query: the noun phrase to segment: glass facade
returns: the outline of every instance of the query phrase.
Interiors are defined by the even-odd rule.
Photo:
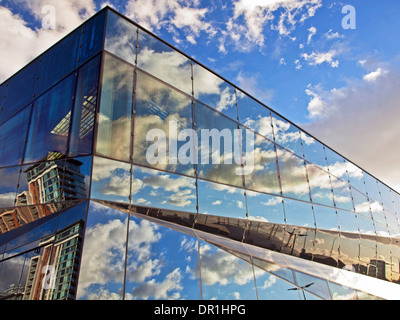
[[[47,300],[70,299],[122,299],[126,300],[157,299],[224,300],[323,299],[394,299],[400,295],[400,195],[395,191],[235,86],[111,9],[105,8],[0,86],[0,299]]]

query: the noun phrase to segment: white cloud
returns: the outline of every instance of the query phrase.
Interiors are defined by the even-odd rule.
[[[311,27],[308,29],[309,33],[307,40],[308,45],[311,41],[312,37],[316,34],[317,30],[315,27]]]
[[[333,49],[326,52],[314,52],[314,51],[309,54],[305,53],[301,54],[301,57],[311,65],[319,65],[323,63],[327,63],[333,68],[337,68],[339,64],[339,61],[334,59],[335,57],[338,53],[335,49]]]
[[[368,82],[375,82],[378,78],[387,73],[387,71],[381,68],[376,69],[378,70],[369,73],[365,75],[364,75],[363,79]]]
[[[329,40],[333,39],[344,38],[344,36],[339,34],[338,32],[333,32],[331,28],[330,30],[323,35]]]

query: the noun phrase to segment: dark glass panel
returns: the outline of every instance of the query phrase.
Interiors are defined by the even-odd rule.
[[[4,168],[0,169],[0,208],[5,208],[14,207],[15,201],[18,182],[19,174],[20,167],[12,167],[8,168]]]
[[[195,64],[193,66],[193,75],[194,97],[200,100],[200,101],[224,114],[225,114],[237,122],[237,116],[235,89],[233,87],[217,76],[199,65]]]
[[[34,98],[34,94],[36,90],[37,79],[36,79],[39,69],[40,62],[38,58],[31,63],[16,74],[7,81],[6,86],[6,93],[2,108],[4,108],[0,114],[0,123],[4,121],[23,107],[30,102]]]
[[[246,197],[248,212],[248,218],[252,220],[263,222],[278,223],[282,224],[285,223],[283,208],[283,202],[281,197],[246,190]]]
[[[165,300],[170,299],[197,300],[201,299],[197,238],[130,215],[129,227],[126,275],[125,300]]]
[[[137,63],[138,67],[184,92],[190,95],[192,94],[191,65],[190,60],[153,36],[140,29],[139,35],[138,52],[138,59]]]
[[[146,74],[142,72],[138,71],[137,76],[137,84],[135,112],[134,156],[133,161],[136,163],[154,167],[164,170],[172,171],[194,176],[194,164],[197,159],[194,150],[197,140],[193,135],[192,125],[193,119],[191,98],[177,91]]]
[[[272,141],[273,141],[273,136],[270,110],[253,99],[240,91],[237,91],[238,110],[239,116],[239,122],[247,127],[252,129]]]
[[[131,125],[133,93],[133,81],[134,71],[130,66],[106,54],[104,57],[104,64],[102,89],[101,96],[98,119],[97,145],[96,149],[96,153],[121,160],[130,161],[131,135]]]
[[[168,173],[136,166],[133,166],[132,175],[133,173],[132,184],[132,204],[152,207],[191,212],[196,212],[196,207],[197,203],[196,198],[196,179]]]
[[[135,25],[113,12],[108,10],[106,38],[105,41],[105,49],[110,52],[128,62],[132,64],[136,64],[136,48],[138,33],[137,34],[138,29]]]
[[[198,197],[199,213],[225,217],[231,217],[241,219],[246,219],[246,201],[243,189],[233,187],[216,183],[198,180]]]
[[[67,148],[68,137],[70,130],[71,114],[72,100],[75,81],[75,76],[71,75],[34,102],[32,113],[32,117],[29,132],[27,146],[25,156],[25,163],[42,160],[53,156],[53,153],[66,154]]]
[[[277,144],[291,151],[300,157],[304,157],[301,138],[299,128],[290,123],[289,122],[273,112],[271,112],[272,122],[275,141]]]
[[[20,164],[22,160],[26,137],[26,133],[28,128],[28,123],[30,115],[31,108],[32,107],[28,106],[8,120],[0,125],[0,167]]]
[[[37,96],[44,92],[76,68],[78,61],[79,47],[81,35],[81,29],[79,28],[62,40],[39,58],[40,60],[40,68],[37,91]]]
[[[243,147],[240,151],[240,144],[237,123],[225,116],[198,102],[194,106],[195,114],[196,131],[199,141],[199,146],[198,151],[199,163],[197,167],[199,177],[205,179],[228,184],[238,186],[243,186],[242,173],[242,169],[240,165],[242,161],[241,151],[245,152],[250,146]]]
[[[300,131],[301,138],[304,151],[305,159],[314,164],[319,166],[320,167],[326,169],[327,165],[324,148],[323,144],[316,140],[312,137],[302,131]]]
[[[306,201],[310,201],[309,185],[307,181],[306,170],[304,160],[298,157],[292,153],[284,149],[277,146],[277,152],[279,164],[279,170],[283,195],[289,197],[298,199]]]
[[[100,13],[93,19],[87,22],[83,26],[83,31],[81,44],[81,48],[79,62],[84,63],[88,59],[98,52],[103,49],[104,39],[105,26],[106,22],[107,10]]]
[[[207,242],[200,240],[200,267],[202,287],[202,297],[205,301],[214,299],[221,300],[235,300],[246,299],[251,300],[257,298],[253,270],[251,264],[223,250],[218,248]]]
[[[95,199],[129,203],[131,178],[131,165],[126,163],[116,161],[97,157],[95,157],[93,163],[92,183],[91,190],[91,198]]]
[[[125,258],[127,239],[127,231],[128,215],[114,209],[96,203],[90,202],[81,262],[81,267],[79,275],[79,283],[77,291],[77,299],[84,300],[100,300],[98,299],[118,300],[122,299],[124,280]]]
[[[90,154],[92,150],[93,134],[97,102],[97,91],[100,62],[100,56],[98,56],[92,60],[78,70],[78,77],[72,119],[71,133],[69,149],[69,156],[76,156]]]
[[[65,164],[64,174],[62,175],[63,179],[63,200],[84,199],[89,197],[90,180],[92,160],[92,157],[79,157],[81,158],[70,159],[66,159]]]
[[[327,172],[312,164],[306,163],[307,172],[311,193],[312,202],[329,206],[334,206],[333,198],[332,189],[330,178]]]

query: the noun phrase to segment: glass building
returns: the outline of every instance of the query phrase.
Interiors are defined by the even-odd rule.
[[[395,191],[297,126],[194,60],[110,8],[106,7],[2,84],[0,93],[0,299],[231,299],[397,299],[400,295],[400,195]]]

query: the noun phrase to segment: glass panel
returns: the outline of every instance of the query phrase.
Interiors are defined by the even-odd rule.
[[[380,182],[378,182],[379,187],[382,198],[382,203],[384,207],[388,209],[393,213],[395,212],[394,202],[392,198],[392,193],[395,193],[391,189],[382,183]]]
[[[191,65],[190,60],[153,36],[140,29],[139,36],[138,59],[138,67],[184,92],[190,95],[192,94]]]
[[[30,162],[37,161],[45,159],[55,153],[66,154],[67,148],[67,142],[70,129],[72,100],[75,81],[75,76],[71,75],[38,99],[34,103],[32,114],[32,120],[30,126],[26,151],[25,156],[25,163]]]
[[[236,121],[238,116],[237,115],[235,89],[223,80],[211,72],[196,64],[193,64],[193,73],[194,97],[198,99],[205,104],[225,114]]]
[[[301,226],[313,228],[315,225],[314,216],[312,206],[310,203],[305,203],[305,202],[288,199],[284,199],[284,207],[285,211],[286,223],[290,225]]]
[[[44,92],[71,72],[76,68],[78,61],[79,48],[81,36],[81,27],[62,40],[48,51],[43,54],[40,58],[40,68],[38,85],[37,90],[37,96]]]
[[[63,188],[64,184],[65,160],[58,160],[56,156],[52,161],[42,162],[29,166],[29,165],[22,167],[19,183],[17,199],[17,205],[23,205],[40,204],[52,202],[59,202],[64,200],[65,196]]]
[[[299,128],[295,126],[273,112],[271,112],[272,122],[274,134],[275,142],[281,146],[293,152],[298,156],[303,157],[303,151],[301,139],[300,132]]]
[[[375,264],[377,269],[377,278],[380,279],[390,281],[396,281],[399,279],[395,273],[392,273],[391,262],[391,250],[390,252],[391,239],[387,237],[383,236],[378,238],[377,245],[377,260],[372,262],[376,263]]]
[[[82,255],[81,267],[79,275],[79,285],[77,291],[77,299],[82,300],[97,300],[102,299],[117,300],[122,299],[124,279],[125,258],[126,248],[128,215],[124,214],[119,211],[101,205],[97,203],[91,202],[89,206],[89,210]]]
[[[330,300],[331,298],[328,282],[326,280],[309,275],[301,272],[295,271],[295,274],[298,286],[303,289],[312,293],[326,300]]]
[[[118,159],[128,161],[130,160],[131,137],[131,125],[134,71],[130,66],[117,60],[109,55],[105,54],[104,57],[103,83],[102,82],[101,97],[99,111],[99,117],[96,152],[99,154]]]
[[[332,299],[335,300],[358,300],[358,298],[356,290],[335,283],[329,282],[329,286],[332,294]]]
[[[254,134],[254,149],[252,153],[247,152],[245,153],[246,157],[245,180],[246,188],[257,191],[276,194],[281,194],[278,178],[277,163],[276,153],[274,143],[257,134]],[[247,143],[251,143],[249,140]],[[242,143],[243,146],[245,143]]]
[[[196,132],[199,139],[198,156],[199,154],[198,174],[200,178],[237,186],[243,186],[242,174],[242,170],[240,166],[242,159],[240,151],[240,147],[237,123],[208,107],[196,101],[195,108],[195,114]]]
[[[203,214],[209,214],[218,216],[229,217],[244,219],[246,218],[246,200],[244,194],[244,190],[237,188],[220,184],[199,180],[198,181],[198,198],[199,212]]]
[[[311,193],[312,202],[334,207],[332,190],[330,178],[327,172],[312,164],[306,163],[307,172],[308,176]]]
[[[366,189],[364,181],[364,175],[363,171],[352,163],[347,161],[346,163],[347,165],[347,172],[349,177],[349,181],[351,185],[361,192],[364,193],[366,192]]]
[[[196,180],[188,177],[166,173],[165,172],[133,166],[132,195],[132,204],[169,209],[192,212],[196,212]]]
[[[383,202],[379,192],[377,180],[367,173],[365,173],[364,176],[368,197],[369,197],[370,201],[373,200],[378,202],[379,203]]]
[[[331,174],[335,175],[340,178],[341,178],[345,171],[343,168],[344,167],[345,159],[337,153],[331,149],[327,147],[325,147],[325,152],[328,165],[328,169]]]
[[[237,257],[200,239],[200,266],[202,286],[202,298],[205,300],[236,300],[245,299],[249,300],[256,299],[256,294],[253,269],[250,264]]]
[[[397,217],[394,213],[388,212],[390,211],[385,210],[385,214],[388,227],[391,234],[392,235],[400,234],[400,225]]]
[[[65,170],[63,176],[63,188],[64,200],[80,199],[84,199],[89,197],[89,192],[90,184],[89,186],[91,171],[92,157],[79,157],[81,158],[69,159],[65,160]]]
[[[312,163],[317,165],[321,167],[322,168],[326,168],[327,164],[325,156],[324,146],[318,141],[304,132],[300,131],[301,138],[304,151],[305,159]]]
[[[364,234],[375,235],[376,233],[376,229],[373,222],[369,219],[365,218],[362,216],[357,216],[357,220],[359,228],[360,233]]]
[[[346,270],[357,272],[357,266],[359,262],[359,251],[360,243],[359,234],[355,233],[341,233],[340,238],[340,256],[339,267]]]
[[[30,115],[31,107],[27,107],[4,123],[0,125],[0,167],[13,165],[17,165],[21,163],[25,144],[26,134],[28,126],[28,122]]]
[[[352,212],[337,210],[337,215],[339,223],[340,229],[343,232],[359,233],[357,218],[357,216]]]
[[[91,192],[91,198],[119,202],[129,203],[130,191],[131,175],[130,171],[132,165],[125,163],[106,159],[98,157],[95,157],[93,163],[92,183]]]
[[[137,72],[137,89],[135,111],[134,159],[135,163],[170,171],[178,172],[194,176],[194,164],[196,159],[194,152],[195,145],[198,141],[194,141],[192,126],[192,107],[191,98],[167,86],[142,72]]]
[[[294,198],[306,201],[310,201],[309,185],[307,181],[306,172],[306,168],[303,160],[290,152],[284,149],[277,146],[277,152],[279,164],[279,170],[283,195],[285,196]]]
[[[281,197],[264,194],[251,191],[246,191],[246,197],[248,212],[248,218],[252,220],[263,222],[278,223],[282,224],[285,223],[284,217],[283,206],[283,200]]]
[[[98,56],[79,69],[78,79],[72,119],[71,134],[69,150],[69,156],[74,156],[90,154],[92,150],[93,132],[97,100],[97,91],[100,60],[100,56]]]
[[[0,123],[7,119],[31,101],[34,97],[36,86],[37,81],[36,80],[39,68],[40,63],[39,59],[36,59],[27,66],[21,70],[11,78],[7,82],[6,87],[7,93],[4,100],[3,105],[3,110],[0,114]]]
[[[106,21],[106,17],[108,10],[100,13],[94,18],[87,22],[83,25],[83,29],[81,49],[79,61],[83,63],[89,58],[103,49],[104,39],[104,34]]]
[[[130,216],[129,227],[129,235],[127,258],[126,276],[125,299],[165,300],[169,299],[178,300],[197,300],[201,299],[200,293],[199,268],[197,238],[176,231],[132,216]]]
[[[339,259],[340,236],[338,232],[329,230],[317,229],[315,235],[315,239],[309,239],[309,241],[313,241],[313,245],[309,247],[309,251],[313,252],[312,260],[327,265],[335,267],[341,267],[342,263]]]
[[[335,177],[331,175],[330,177],[332,185],[334,198],[335,203],[336,207],[347,210],[352,211],[354,211],[354,209],[350,187],[348,183]]]
[[[370,206],[373,220],[378,223],[382,225],[386,226],[386,221],[384,209],[378,201],[370,200]]]
[[[105,43],[105,49],[126,61],[132,64],[136,64],[136,53],[137,33],[138,29],[135,25],[113,12],[109,10],[107,20],[107,27]]]
[[[2,116],[3,108],[3,106],[7,90],[7,84],[6,82],[2,82],[4,83],[0,85],[0,123],[6,118]]]
[[[370,204],[367,197],[363,194],[354,189],[352,189],[352,193],[355,209],[356,212],[370,219],[371,217],[370,208]]]
[[[253,99],[240,91],[237,91],[238,108],[239,116],[239,122],[246,126],[250,128],[272,141],[273,141],[273,136],[271,118],[270,110]]]
[[[313,205],[314,215],[315,213],[316,224],[317,228],[321,229],[334,230],[338,230],[338,219],[337,214],[335,209],[323,206],[315,205]]]
[[[0,208],[14,207],[17,188],[20,167],[12,167],[10,168],[6,168],[0,169]]]

